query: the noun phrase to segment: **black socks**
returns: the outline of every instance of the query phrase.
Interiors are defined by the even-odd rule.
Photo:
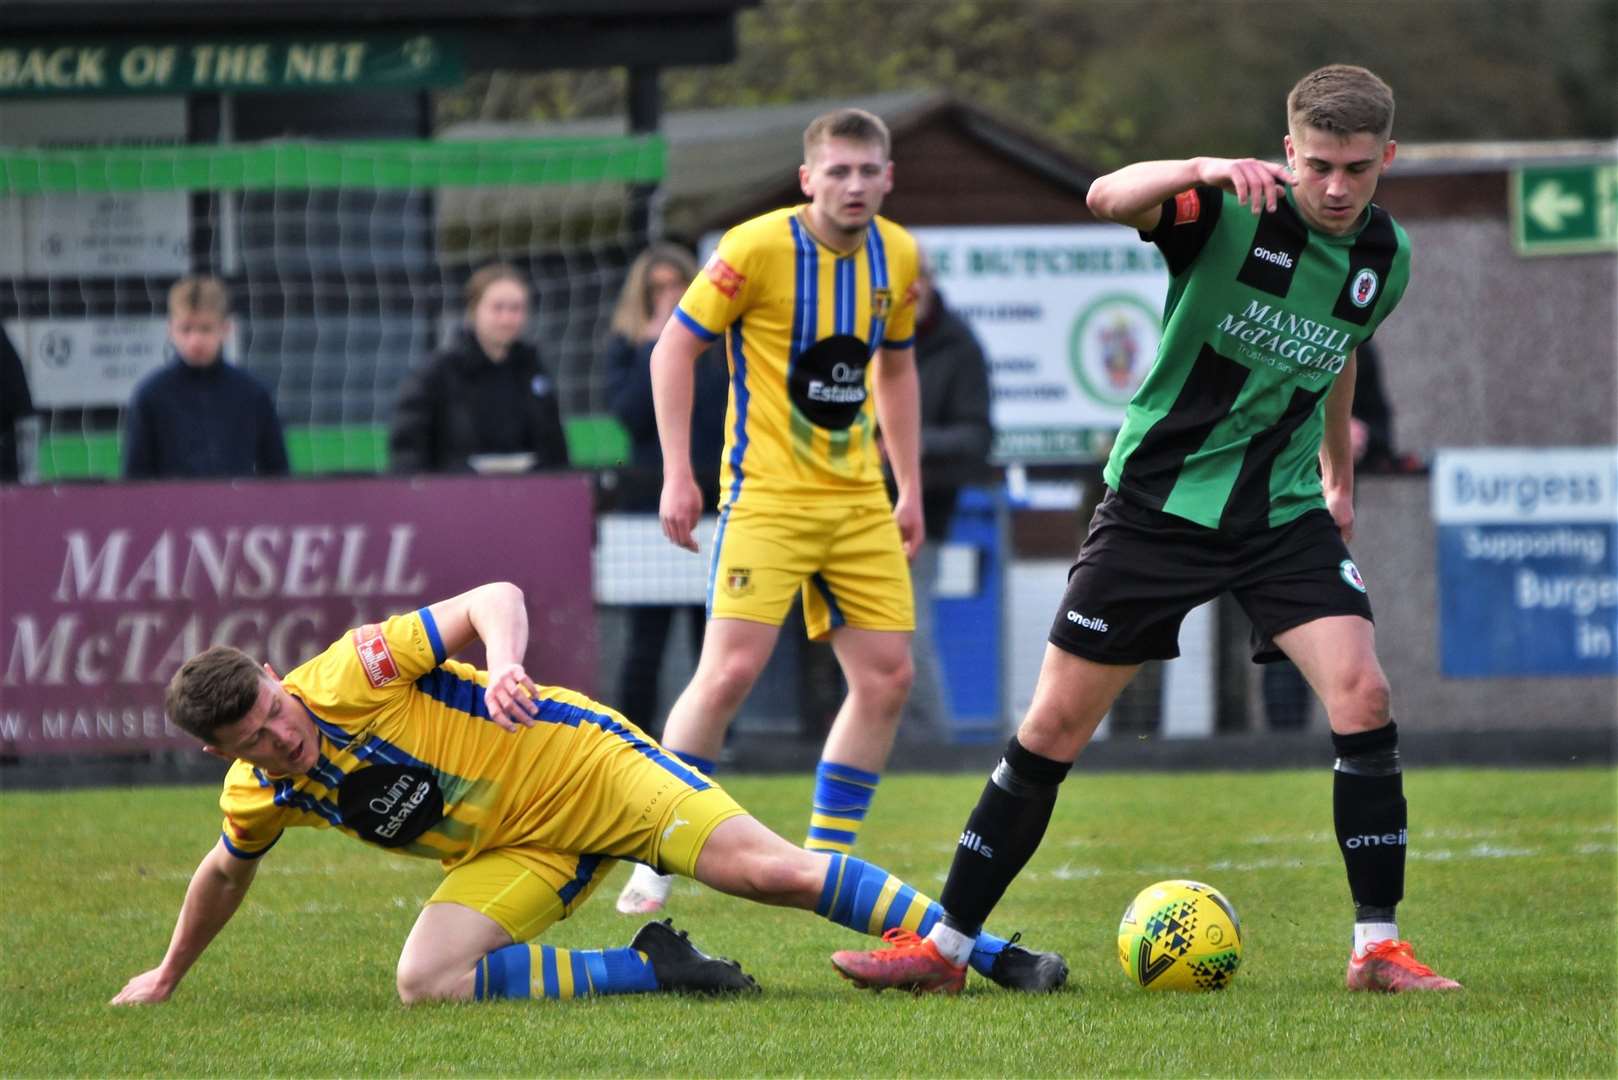
[[[941,898],[945,925],[974,938],[994,906],[1037,849],[1048,825],[1060,785],[1073,763],[1053,760],[1029,751],[1013,735],[962,832]]]
[[[1403,793],[1395,724],[1391,722],[1382,728],[1348,735],[1331,735],[1337,756],[1334,768],[1334,821],[1359,921],[1393,921],[1394,908],[1403,896],[1407,833],[1407,808]]]

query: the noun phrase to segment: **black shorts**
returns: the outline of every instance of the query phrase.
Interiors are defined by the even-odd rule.
[[[1253,622],[1252,657],[1257,664],[1284,659],[1272,641],[1278,633],[1325,616],[1354,615],[1373,620],[1364,584],[1333,519],[1325,509],[1313,510],[1282,526],[1241,534],[1221,532],[1128,501],[1109,489],[1093,517],[1048,640],[1067,652],[1099,663],[1130,664],[1179,656],[1178,633],[1183,618],[1193,608],[1230,591]]]

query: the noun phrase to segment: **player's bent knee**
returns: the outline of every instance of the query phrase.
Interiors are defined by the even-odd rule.
[[[436,1001],[457,999],[462,996],[458,985],[464,978],[465,972],[453,972],[416,965],[400,964],[396,974],[396,989],[402,1004],[410,1005]]]
[[[706,673],[703,689],[709,697],[723,704],[738,706],[751,690],[760,672],[745,658],[734,658],[715,666]]]
[[[1391,718],[1391,688],[1380,670],[1364,669],[1350,677],[1326,702],[1332,729],[1343,733],[1373,730],[1385,726]]]

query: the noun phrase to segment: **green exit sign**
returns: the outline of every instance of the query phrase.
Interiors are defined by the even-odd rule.
[[[1618,251],[1618,162],[1597,164],[1524,167],[1513,171],[1511,193],[1514,240],[1517,251],[1523,256]]]

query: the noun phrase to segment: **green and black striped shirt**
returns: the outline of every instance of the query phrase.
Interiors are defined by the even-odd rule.
[[[1274,211],[1255,216],[1231,195],[1211,186],[1194,188],[1165,201],[1158,227],[1142,236],[1163,251],[1171,274],[1157,359],[1131,402],[1104,474],[1107,484],[1132,501],[1214,528],[1235,531],[1278,526],[1324,504],[1318,462],[1327,392],[1353,350],[1370,337],[1398,303],[1408,284],[1411,252],[1409,238],[1388,213],[1372,204],[1355,231],[1340,238],[1309,228],[1289,196]]]

